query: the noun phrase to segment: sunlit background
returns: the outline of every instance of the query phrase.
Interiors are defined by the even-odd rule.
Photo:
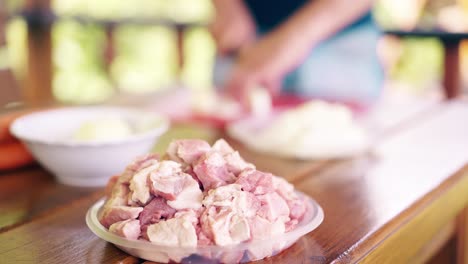
[[[53,73],[52,88],[54,97],[60,101],[68,103],[92,103],[101,102],[118,92],[135,93],[152,92],[169,88],[182,83],[197,89],[209,89],[211,85],[212,66],[216,48],[205,26],[214,14],[210,0],[179,0],[175,1],[159,0],[118,1],[109,0],[101,1],[77,0],[51,0],[51,8],[58,20],[52,25],[52,51]],[[10,19],[7,25],[7,48],[0,51],[0,64],[4,67],[11,66],[17,79],[21,80],[25,75],[27,26],[23,18],[17,16]],[[188,27],[184,29],[182,37],[182,46],[178,46],[177,31],[170,23],[188,23]],[[6,1],[7,7],[12,14],[23,6],[22,1]],[[107,61],[109,41],[112,48],[112,59]],[[179,67],[179,51],[183,57],[183,66]],[[111,34],[106,28],[112,22]]]
[[[160,91],[182,85],[195,89],[211,89],[213,68],[216,48],[206,27],[214,13],[210,0],[140,0],[128,1],[106,0],[51,0],[50,10],[55,16],[52,26],[52,94],[58,101],[66,103],[100,103],[119,93],[134,93],[138,94]],[[433,84],[440,82],[443,59],[443,51],[441,43],[435,38],[399,38],[383,36],[378,49],[388,80],[402,85],[416,92],[422,92]],[[408,30],[421,29],[429,30],[442,29],[451,32],[468,31],[467,1],[380,0],[375,3],[374,18],[384,28]],[[0,47],[0,68],[10,68],[20,86],[27,73],[27,24],[23,16],[19,15],[24,5],[22,0],[3,0],[1,7],[10,14],[6,26],[6,47]],[[462,72],[468,73],[468,45],[464,42],[462,50]],[[186,25],[182,31],[177,30],[178,23]],[[468,74],[462,76],[468,84]]]

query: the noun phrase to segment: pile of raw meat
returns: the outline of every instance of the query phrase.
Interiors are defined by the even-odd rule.
[[[306,206],[304,199],[295,194],[293,186],[283,179],[255,169],[254,165],[246,162],[222,138],[212,146],[201,140],[178,140],[171,143],[164,158],[160,159],[155,155],[147,155],[136,160],[119,176],[112,179],[109,183],[108,196],[99,216],[99,220],[109,231],[126,238],[148,240],[156,244],[179,247],[195,247],[199,245],[214,245],[225,246],[258,239],[266,239],[292,230],[305,214]]]

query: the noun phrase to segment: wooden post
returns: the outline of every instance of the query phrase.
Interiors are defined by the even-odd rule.
[[[27,68],[25,84],[22,90],[23,97],[26,104],[33,106],[37,106],[51,103],[53,101],[52,90],[52,56],[51,51],[52,47],[51,42],[51,25],[41,20],[39,14],[47,14],[50,10],[50,0],[28,0],[26,3],[26,12],[32,16],[28,22],[27,47],[28,56],[27,57]]]
[[[468,264],[468,208],[466,208],[462,210],[457,218],[457,231],[456,235],[457,243],[457,264]]]
[[[106,36],[104,52],[104,57],[105,67],[107,72],[110,73],[110,68],[113,61],[115,57],[115,48],[113,38],[114,40],[114,32],[115,26],[113,25],[106,25],[104,28]]]
[[[445,56],[444,61],[444,66],[443,85],[445,90],[445,94],[447,99],[452,99],[456,97],[460,94],[461,90],[460,65],[459,54],[460,44],[460,40],[443,40]]]
[[[0,2],[0,46],[2,46],[7,43],[6,42],[5,36],[6,18],[7,17],[6,8],[2,2]]]
[[[177,56],[178,70],[178,76],[179,80],[180,80],[182,72],[183,72],[184,64],[184,37],[185,27],[181,26],[177,26],[176,28],[177,44]]]

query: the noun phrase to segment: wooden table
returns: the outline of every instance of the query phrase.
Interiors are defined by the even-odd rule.
[[[252,152],[233,142],[245,158],[253,162],[260,168],[281,175],[293,183],[300,190],[315,198],[325,211],[325,220],[317,229],[302,238],[290,248],[273,258],[264,260],[258,263],[421,263],[431,259],[442,247],[456,245],[461,253],[467,250],[467,220],[465,210],[468,203],[468,145],[468,103],[459,101],[440,105],[402,124],[391,133],[386,133],[379,137],[372,151],[365,155],[346,160],[324,161],[302,161],[281,159]],[[85,214],[89,207],[103,195],[103,189],[75,188],[56,183],[51,175],[38,167],[32,167],[0,174],[0,263],[140,263],[145,261],[130,256],[95,236],[85,225]],[[465,254],[459,254],[459,263],[468,263]],[[222,135],[212,131],[204,134],[212,138]],[[453,250],[448,256],[454,261],[456,257]],[[186,136],[179,131],[179,137]]]

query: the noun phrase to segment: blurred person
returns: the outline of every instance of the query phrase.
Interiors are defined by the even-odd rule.
[[[356,99],[368,101],[377,97],[383,79],[376,52],[379,33],[369,14],[373,0],[348,1],[344,0],[278,0],[274,1],[260,0],[213,0],[217,15],[210,29],[217,44],[219,56],[215,70],[215,85],[224,87],[229,93],[239,99],[245,99],[250,88],[257,86],[265,87],[272,95],[276,95],[282,91],[318,97],[349,100]]]

